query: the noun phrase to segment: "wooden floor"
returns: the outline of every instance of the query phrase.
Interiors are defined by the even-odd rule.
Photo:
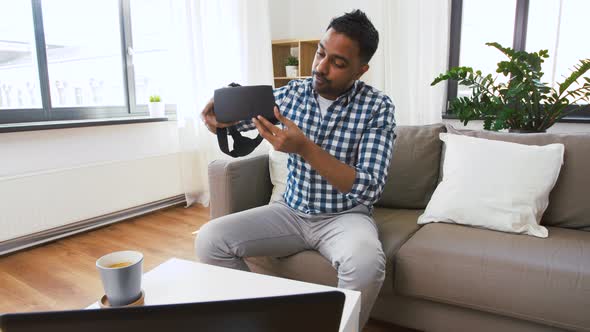
[[[180,206],[167,209],[53,242],[41,246],[0,257],[0,313],[34,311],[74,309],[83,308],[95,302],[104,293],[95,264],[96,259],[109,252],[121,250],[138,250],[144,254],[144,271],[148,271],[172,257],[176,257],[190,260],[194,259],[193,241],[195,237],[191,233],[199,228],[209,220],[209,210],[201,206],[186,208]],[[383,323],[371,321],[362,332],[411,331]]]

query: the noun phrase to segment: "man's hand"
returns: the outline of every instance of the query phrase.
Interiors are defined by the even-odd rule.
[[[290,153],[303,154],[311,141],[307,138],[294,122],[281,115],[276,105],[274,108],[274,115],[285,127],[285,129],[280,129],[261,116],[252,119],[260,135],[272,144],[275,150]]]
[[[275,106],[274,111],[275,116],[286,128],[282,130],[271,123],[262,116],[252,119],[256,126],[261,136],[270,142],[273,146],[275,150],[290,153],[295,153],[301,156],[306,161],[323,177],[336,188],[343,193],[347,193],[351,190],[355,180],[356,170],[352,167],[340,161],[307,138],[294,122],[281,115]]]
[[[232,126],[238,123],[238,121],[230,123],[226,123],[218,122],[214,110],[214,102],[212,97],[201,113],[201,118],[208,129],[208,130],[214,134],[216,134],[217,128],[224,128]]]

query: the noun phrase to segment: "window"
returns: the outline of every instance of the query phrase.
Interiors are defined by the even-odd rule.
[[[496,64],[503,59],[503,54],[492,48],[485,45],[486,42],[495,41],[506,46],[512,45],[513,34],[515,19],[516,0],[476,1],[471,1],[467,0],[463,2],[463,16],[461,33],[460,66],[468,66],[479,69],[484,73],[494,73],[496,69]],[[463,86],[459,86],[458,91],[459,96],[471,95],[470,89]],[[505,78],[500,75],[499,79]]]
[[[117,0],[51,0],[42,2],[43,22],[49,80],[50,99],[52,107],[125,106],[125,91],[123,76],[120,29]],[[64,15],[65,12],[77,13],[74,15]]]
[[[530,2],[528,17],[528,29],[526,47],[526,51],[535,51],[541,49],[548,49],[550,57],[543,64],[543,69],[546,81],[553,85],[557,82],[562,82],[564,76],[569,76],[572,66],[578,63],[580,58],[590,58],[590,45],[587,38],[585,21],[590,11],[590,2],[586,0],[536,0]],[[547,13],[554,13],[548,16]]]
[[[167,103],[175,104],[174,95],[170,90],[171,84],[170,85],[169,66],[163,65],[168,62],[170,48],[167,44],[170,39],[170,26],[165,18],[170,17],[170,5],[167,1],[157,0],[131,0],[131,14],[133,49],[133,53],[132,60],[134,65],[136,98],[138,106],[145,105],[148,100],[150,95],[161,95],[166,96]]]
[[[585,31],[585,19],[590,9],[590,0],[499,0],[493,1],[467,0],[452,0],[451,39],[449,67],[460,66],[469,66],[480,70],[484,73],[495,73],[496,65],[504,56],[496,50],[485,45],[486,42],[498,42],[504,46],[510,46],[517,50],[536,51],[543,49],[549,50],[550,57],[543,62],[544,81],[554,86],[558,82],[562,82],[564,76],[569,76],[571,68],[585,58],[590,57],[590,44],[585,41],[583,31]],[[448,100],[472,93],[467,87],[457,86],[456,82],[450,82],[448,86]],[[590,119],[588,112],[573,113],[563,120],[569,121],[584,118]],[[497,79],[507,79],[500,75]]]
[[[0,124],[30,122],[114,118],[147,115],[147,104],[152,93],[162,95],[167,104],[167,111],[174,111],[174,102],[166,97],[167,89],[165,73],[168,48],[166,41],[169,31],[170,0],[24,0],[20,1],[0,0]]]
[[[33,23],[33,19],[31,15],[31,3],[26,1],[0,1],[0,111],[8,109],[21,109],[42,108],[37,61]]]

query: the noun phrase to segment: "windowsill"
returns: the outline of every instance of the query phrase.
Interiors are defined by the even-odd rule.
[[[161,122],[173,120],[169,117],[161,117],[155,118],[143,116],[138,116],[136,117],[110,118],[83,120],[53,121],[16,123],[6,124],[0,124],[0,133],[30,131],[43,130],[58,129],[71,128],[112,125],[131,124],[140,123]]]
[[[573,117],[567,117],[557,121],[557,123],[579,123],[590,124],[590,117],[586,118],[587,117],[575,117],[571,116]],[[444,114],[443,112],[442,118],[444,119],[459,120],[457,116],[449,114]],[[480,120],[473,120],[476,121],[482,121]]]

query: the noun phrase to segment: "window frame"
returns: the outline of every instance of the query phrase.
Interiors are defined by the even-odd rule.
[[[53,108],[51,104],[50,87],[42,8],[41,0],[31,0],[38,74],[41,97],[41,108],[16,108],[0,110],[0,126],[7,128],[12,124],[54,122],[63,122],[85,120],[90,120],[83,123],[91,123],[91,120],[100,120],[99,124],[106,119],[140,118],[149,114],[147,105],[137,105],[135,91],[135,75],[131,57],[133,47],[131,25],[131,0],[118,0],[118,7],[121,42],[121,58],[123,71],[124,93],[124,106],[61,107]],[[176,104],[166,104],[166,116],[174,117],[176,113]]]
[[[448,69],[459,66],[461,39],[462,18],[463,0],[452,0],[451,5],[450,36]],[[530,0],[516,0],[515,24],[513,38],[513,49],[520,51],[526,50],[526,41]],[[457,97],[458,82],[449,80],[447,86],[447,102],[446,107],[443,113],[443,119],[459,119],[456,115],[449,113],[449,102]],[[590,123],[590,112],[583,110],[578,110],[559,120],[557,122],[572,123]],[[570,105],[570,109],[574,107]]]

